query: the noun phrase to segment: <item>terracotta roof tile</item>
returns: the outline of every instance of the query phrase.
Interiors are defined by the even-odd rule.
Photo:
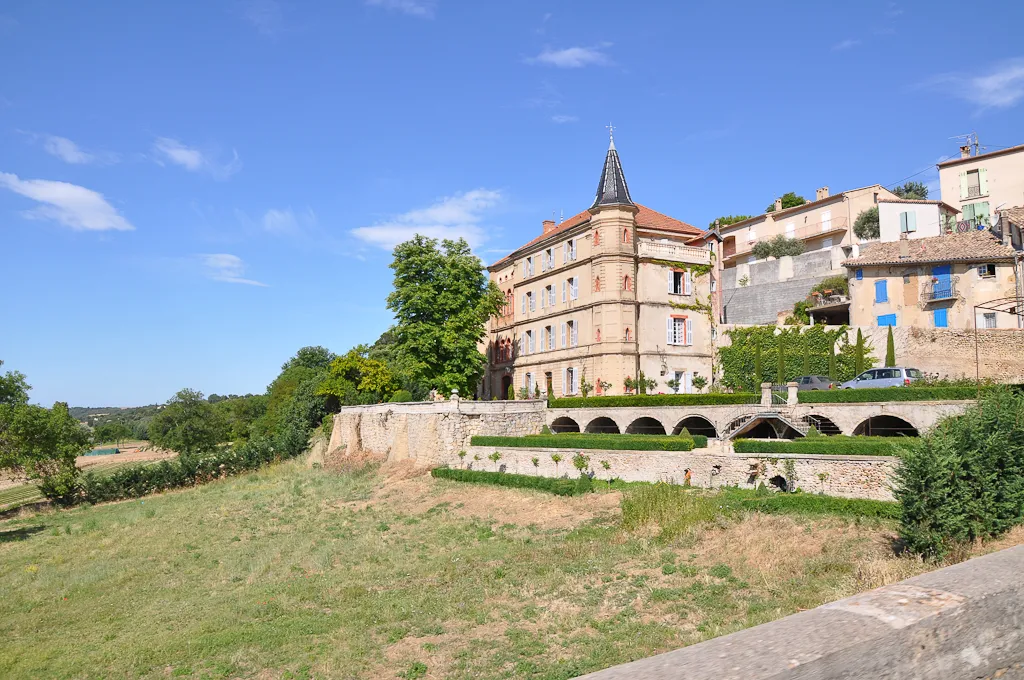
[[[640,204],[635,204],[638,210],[635,219],[637,228],[672,232],[691,237],[700,235],[703,231],[694,226],[663,214]],[[559,223],[552,231],[541,234],[490,266],[491,269],[503,265],[515,254],[550,238],[554,238],[563,233],[587,222],[591,219],[592,215],[587,209]]]
[[[1024,206],[1018,206],[1001,210],[1002,213],[1006,214],[1010,221],[1010,222],[1024,228]]]
[[[900,241],[871,243],[862,248],[860,256],[843,262],[845,267],[858,267],[868,265],[892,265],[896,264],[969,261],[983,261],[1013,259],[1015,252],[1011,247],[1002,245],[989,231],[976,231],[909,240],[909,257],[900,257]]]

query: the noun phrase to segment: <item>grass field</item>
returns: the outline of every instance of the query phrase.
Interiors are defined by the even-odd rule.
[[[29,483],[0,490],[0,511],[9,510],[25,504],[42,501],[43,497],[35,483]],[[134,459],[119,460],[114,456],[104,456],[107,460],[89,465],[86,469],[90,472],[100,475],[108,474],[122,467],[146,462]]]
[[[891,555],[892,528],[885,520],[750,513],[717,517],[709,504],[675,496],[671,532],[658,525],[663,489],[643,497],[612,491],[565,498],[539,492],[402,476],[403,469],[341,473],[307,469],[297,460],[256,473],[143,500],[35,514],[0,522],[0,639],[0,668],[7,677],[385,678],[566,678],[751,626],[926,570],[921,562]],[[689,511],[693,519],[682,527],[673,518]]]

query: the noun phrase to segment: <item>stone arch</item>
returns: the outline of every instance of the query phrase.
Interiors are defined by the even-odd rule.
[[[768,481],[770,486],[772,486],[783,492],[788,491],[789,484],[785,477],[779,475],[771,477]]]
[[[890,415],[876,415],[868,418],[860,423],[853,431],[853,435],[886,436],[919,436],[919,431],[914,425],[901,417]]]
[[[588,433],[597,433],[620,434],[620,429],[616,422],[610,418],[601,416],[593,419],[586,427],[585,431]]]
[[[703,416],[695,415],[684,417],[673,429],[672,435],[679,435],[684,428],[688,430],[691,435],[703,435],[712,438],[717,438],[718,434],[715,426],[710,420]]]
[[[626,434],[647,434],[666,435],[666,430],[662,423],[656,419],[651,417],[640,417],[633,421],[626,429]]]
[[[817,414],[810,414],[802,417],[802,421],[808,426],[813,426],[821,434],[830,436],[842,434],[842,429],[829,417]]]
[[[571,418],[564,416],[562,416],[555,419],[552,423],[550,429],[555,433],[580,432],[580,428],[577,422]]]

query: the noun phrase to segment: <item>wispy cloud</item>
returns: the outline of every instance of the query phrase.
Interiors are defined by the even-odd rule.
[[[37,179],[23,180],[13,174],[0,172],[0,186],[20,195],[40,203],[40,206],[22,213],[28,219],[55,221],[74,230],[93,231],[118,230],[125,231],[135,229],[100,193],[77,185],[59,181]]]
[[[428,207],[410,211],[370,226],[355,228],[351,232],[355,237],[369,244],[388,249],[419,234],[433,238],[450,239],[464,238],[474,248],[486,240],[486,232],[481,224],[485,212],[499,203],[503,198],[500,191],[481,188],[444,198]]]
[[[603,43],[597,46],[587,47],[578,46],[556,50],[548,48],[536,56],[526,59],[526,63],[548,65],[560,68],[580,68],[593,65],[600,66],[612,65],[612,61],[604,50],[612,46],[612,43]]]
[[[972,74],[961,72],[941,74],[922,83],[922,87],[941,90],[977,105],[980,112],[992,108],[1011,108],[1024,99],[1024,58],[1015,58],[997,63],[985,71]]]
[[[245,265],[241,258],[232,254],[203,254],[196,256],[204,269],[207,277],[215,281],[265,287],[267,284],[255,280],[244,278],[245,270]]]
[[[894,18],[898,17],[904,14],[904,10],[898,5],[894,2],[890,2],[887,7],[885,11],[885,15],[889,17]]]
[[[542,81],[536,94],[524,100],[522,105],[527,108],[552,108],[562,104],[563,98],[557,87],[548,81]]]
[[[34,136],[42,140],[43,149],[51,155],[56,157],[69,164],[86,164],[107,165],[116,163],[120,160],[118,154],[107,151],[90,150],[86,151],[73,141],[64,137],[49,134]]]
[[[237,152],[232,150],[232,160],[225,162],[218,161],[212,153],[188,146],[175,139],[164,137],[160,137],[155,140],[153,148],[156,155],[155,159],[157,163],[162,164],[168,162],[178,165],[190,171],[206,173],[219,180],[224,180],[241,170],[242,164]]]
[[[369,6],[380,7],[390,11],[394,11],[413,16],[424,18],[433,18],[435,13],[436,3],[434,0],[365,0],[365,4]]]
[[[574,123],[579,121],[578,116],[572,115],[555,115],[551,117],[552,121],[558,124]]]
[[[303,212],[297,214],[289,207],[288,209],[270,209],[265,212],[261,221],[261,225],[264,231],[273,234],[287,236],[296,236],[317,226],[317,217],[313,210],[308,208]]]
[[[861,40],[857,39],[845,39],[837,43],[832,46],[832,51],[843,51],[848,50],[861,44]]]
[[[242,17],[261,34],[270,38],[276,38],[282,31],[284,24],[282,8],[279,2],[275,0],[248,0],[242,4]]]

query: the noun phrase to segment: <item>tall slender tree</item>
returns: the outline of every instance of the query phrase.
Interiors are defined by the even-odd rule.
[[[837,381],[837,368],[834,344],[829,346],[829,363],[828,372],[829,378],[833,383]]]
[[[777,345],[777,373],[776,378],[777,384],[782,385],[786,383],[785,335],[779,335]]]
[[[862,332],[860,328],[857,329],[857,337],[855,349],[855,375],[860,375],[864,370],[864,342]]]
[[[811,369],[810,356],[811,358],[810,347],[810,342],[808,337],[806,334],[802,336],[803,338],[803,360],[802,371],[804,375],[810,375]]]
[[[759,388],[762,381],[762,362],[760,338],[755,338],[754,355],[753,388],[755,391]]]
[[[885,362],[885,367],[892,367],[896,365],[895,355],[894,340],[892,326],[888,326],[888,331],[887,344]]]

